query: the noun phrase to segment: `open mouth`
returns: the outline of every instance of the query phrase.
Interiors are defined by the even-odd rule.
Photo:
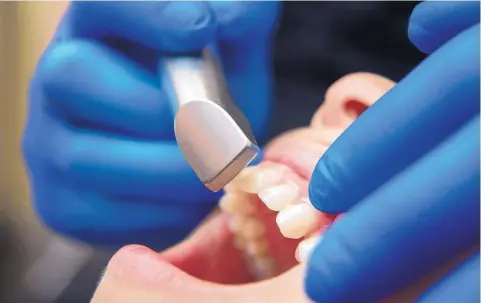
[[[166,288],[162,302],[271,302],[269,301],[296,303],[310,302],[303,290],[303,264],[311,249],[317,242],[322,231],[332,223],[336,216],[319,213],[310,203],[307,194],[308,180],[302,176],[307,171],[312,172],[318,159],[334,136],[324,136],[322,131],[306,128],[287,133],[272,142],[266,149],[265,157],[262,163],[256,166],[247,168],[225,188],[225,193],[219,202],[219,208],[188,238],[178,245],[160,254],[149,253],[147,248],[131,248],[117,254],[115,262],[125,262],[132,259],[127,255],[138,254],[149,260],[149,268],[161,266],[163,274],[150,279],[162,280],[162,287]],[[299,174],[296,170],[300,165],[304,166]]]
[[[336,216],[324,214],[314,209],[308,198],[308,182],[318,160],[331,144],[357,118],[346,108],[351,108],[354,102],[358,102],[359,108],[368,107],[392,87],[393,83],[386,79],[369,74],[356,74],[339,79],[328,91],[325,102],[315,114],[309,127],[294,130],[277,137],[266,147],[264,160],[257,166],[247,168],[225,187],[225,193],[219,202],[219,206],[191,236],[173,248],[158,254],[145,247],[131,246],[123,249],[114,256],[108,267],[132,283],[143,281],[142,285],[152,285],[152,292],[146,291],[152,298],[152,302],[250,302],[306,303],[310,302],[303,290],[303,265],[316,243],[322,238],[322,234],[335,220]],[[124,293],[119,301],[109,296],[111,302],[135,302],[136,297],[129,301]]]

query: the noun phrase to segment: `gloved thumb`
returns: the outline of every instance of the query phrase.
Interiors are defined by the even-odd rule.
[[[408,35],[412,43],[421,51],[428,54],[433,52],[445,43],[463,31],[480,22],[480,1],[427,1],[417,5],[412,14],[409,21]]]

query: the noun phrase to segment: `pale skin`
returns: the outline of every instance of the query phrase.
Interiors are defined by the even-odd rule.
[[[303,290],[304,265],[296,262],[294,258],[294,250],[300,240],[286,239],[279,233],[268,235],[271,245],[274,241],[277,247],[272,254],[280,268],[275,277],[255,282],[251,273],[246,266],[242,253],[234,244],[232,232],[228,228],[229,217],[218,209],[187,239],[178,245],[162,253],[157,253],[145,247],[135,245],[126,247],[117,252],[111,260],[92,299],[91,303],[184,303],[196,302],[223,303],[249,302],[254,303],[276,302],[281,303],[306,303],[310,302]],[[373,74],[361,73],[346,76],[335,82],[326,93],[325,101],[313,116],[309,127],[288,132],[274,139],[266,148],[266,154],[273,161],[277,159],[288,159],[290,153],[295,155],[302,163],[295,165],[299,175],[310,175],[315,164],[308,154],[300,155],[298,146],[307,148],[312,145],[319,149],[319,132],[323,132],[322,139],[329,138],[329,131],[346,129],[361,113],[395,85],[392,81]],[[464,259],[464,255],[425,277],[415,284],[382,302],[412,302],[430,285],[442,276],[451,268]],[[263,211],[266,215],[259,215],[265,221],[272,221],[270,213]],[[306,188],[308,180],[301,181],[302,187]]]

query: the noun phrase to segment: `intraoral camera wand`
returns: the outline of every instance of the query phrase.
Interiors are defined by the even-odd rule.
[[[212,53],[207,49],[198,54],[178,57],[165,57],[164,62],[167,75],[162,81],[168,81],[164,87],[172,88],[171,94],[172,106],[175,116],[174,128],[177,142],[186,159],[198,177],[207,188],[215,192],[219,191],[244,169],[257,155],[259,150],[248,121],[231,99],[224,76]]]

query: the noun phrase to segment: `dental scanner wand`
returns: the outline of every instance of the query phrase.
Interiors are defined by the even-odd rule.
[[[248,121],[232,100],[223,74],[210,50],[206,49],[199,53],[177,57],[166,57],[164,61],[166,76],[162,77],[166,89],[171,95],[172,107],[175,115],[174,128],[176,140],[184,156],[200,180],[209,190],[216,192],[220,190],[244,169],[258,154],[259,150]]]

